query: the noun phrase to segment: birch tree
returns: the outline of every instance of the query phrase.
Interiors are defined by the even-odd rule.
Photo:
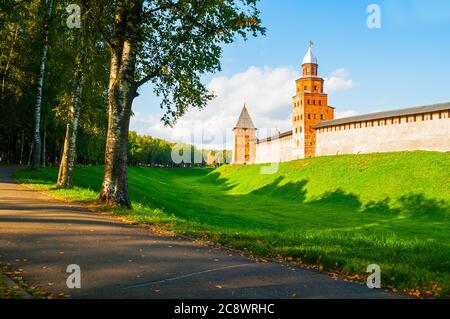
[[[43,20],[42,33],[42,43],[40,55],[40,65],[38,74],[37,85],[36,98],[34,110],[34,122],[33,143],[33,147],[32,168],[35,169],[39,168],[41,163],[41,143],[40,130],[42,98],[42,94],[44,81],[45,69],[47,61],[47,56],[49,44],[49,33],[51,18],[53,7],[53,0],[49,0],[45,1],[41,1],[42,6],[45,11],[45,15]]]
[[[70,109],[69,120],[66,126],[66,131],[64,143],[63,153],[60,164],[57,183],[57,186],[61,188],[70,188],[74,185],[72,183],[75,164],[76,150],[76,143],[78,126],[80,115],[83,73],[84,53],[85,51],[83,47],[77,56],[73,80],[73,84]]]

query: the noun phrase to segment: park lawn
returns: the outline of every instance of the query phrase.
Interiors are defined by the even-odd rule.
[[[414,295],[450,297],[450,154],[429,152],[402,152],[315,158],[282,163],[274,174],[261,174],[261,169],[268,165],[226,166],[216,169],[165,169],[129,167],[129,188],[134,207],[131,211],[113,209],[117,213],[140,222],[156,224],[185,235],[208,240],[246,251],[254,255],[280,258],[306,265],[314,265],[316,269],[332,271],[359,280],[366,278],[366,267],[371,264],[378,264],[382,271],[382,285]],[[19,180],[63,199],[89,202],[95,200],[102,181],[103,166],[76,168],[75,177],[75,188],[71,190],[57,190],[54,186],[58,169],[50,168],[33,171],[26,169],[15,173]]]

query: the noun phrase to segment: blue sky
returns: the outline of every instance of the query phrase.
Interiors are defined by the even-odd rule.
[[[204,82],[219,95],[203,112],[192,111],[173,128],[164,128],[158,121],[162,114],[158,102],[150,87],[145,87],[132,107],[136,114],[130,127],[140,133],[177,141],[208,145],[219,148],[223,139],[229,139],[230,131],[244,102],[248,102],[249,110],[257,127],[277,128],[283,130],[289,129],[289,120],[291,97],[294,93],[294,81],[299,73],[301,62],[310,39],[315,43],[313,50],[319,61],[319,74],[328,81],[329,104],[335,107],[339,116],[446,101],[450,101],[450,0],[396,0],[374,1],[347,0],[342,1],[262,0],[259,6],[261,11],[263,24],[267,29],[266,36],[236,42],[224,48],[222,60],[222,72],[205,76]],[[366,11],[368,5],[374,3],[381,7],[381,29],[368,29],[366,22],[369,15]],[[204,126],[203,133],[192,133],[191,128],[200,126]],[[201,142],[191,137],[196,134],[205,136]]]

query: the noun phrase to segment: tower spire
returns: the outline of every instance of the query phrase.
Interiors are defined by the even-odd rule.
[[[244,105],[239,118],[235,127],[236,128],[255,129],[256,129],[248,111],[246,102]]]
[[[315,56],[312,51],[312,47],[314,46],[314,42],[310,40],[308,44],[308,48],[307,52],[304,57],[303,60],[302,64],[318,64],[317,58]]]

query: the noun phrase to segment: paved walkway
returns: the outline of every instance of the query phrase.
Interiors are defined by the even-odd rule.
[[[392,296],[380,290],[371,290],[364,285],[333,279],[317,272],[291,267],[277,263],[258,263],[235,252],[203,245],[185,239],[157,234],[144,227],[125,223],[110,214],[94,213],[82,207],[61,202],[14,182],[12,175],[14,168],[2,167],[0,171],[0,263],[5,264],[9,263],[13,269],[23,269],[25,280],[56,295],[62,292],[74,298],[289,298],[388,298]],[[66,285],[67,274],[66,269],[69,264],[78,264],[81,268],[81,289],[68,289]]]

